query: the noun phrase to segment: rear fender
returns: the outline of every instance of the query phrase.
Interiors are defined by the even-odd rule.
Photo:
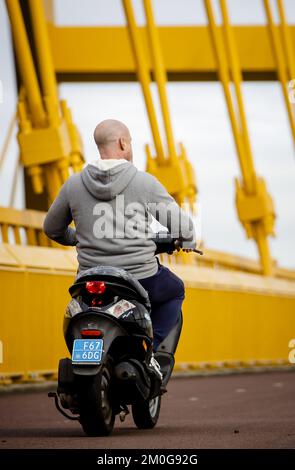
[[[101,363],[98,365],[79,365],[73,364],[73,371],[75,375],[85,375],[89,376],[96,375],[108,358],[108,352],[115,338],[122,336],[128,336],[128,334],[120,324],[116,320],[116,319],[102,312],[95,312],[92,311],[88,312],[82,312],[71,319],[65,335],[66,342],[70,353],[72,353],[73,343],[75,339],[82,339],[81,330],[86,329],[99,329],[103,334],[102,338],[103,340],[103,351]]]

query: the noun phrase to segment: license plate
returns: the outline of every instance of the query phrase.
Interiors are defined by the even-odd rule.
[[[100,364],[103,350],[103,340],[101,339],[96,340],[80,339],[74,340],[72,355],[72,362],[76,364]]]

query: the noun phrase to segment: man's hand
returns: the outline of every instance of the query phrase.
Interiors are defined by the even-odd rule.
[[[183,248],[182,246],[182,242],[180,240],[176,240],[174,244],[177,251],[179,252],[181,249],[183,252],[190,253],[188,252],[192,252],[195,250],[192,248]]]
[[[177,251],[178,252],[180,251],[182,247],[181,245],[182,245],[180,240],[175,240],[174,244],[175,248]]]
[[[177,251],[181,251],[180,250],[184,251],[184,253],[192,253],[190,252],[197,253],[198,255],[202,255],[204,253],[200,250],[195,249],[197,248],[183,248],[182,246],[182,242],[180,240],[176,240],[174,243],[174,245]]]

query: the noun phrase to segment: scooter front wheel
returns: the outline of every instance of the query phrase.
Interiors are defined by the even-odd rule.
[[[150,429],[154,427],[157,423],[159,417],[161,405],[161,396],[157,396],[150,400],[140,400],[136,402],[132,405],[132,415],[136,426],[140,429]]]
[[[110,394],[111,374],[108,366],[104,365],[101,370],[100,373],[93,377],[81,377],[79,385],[78,397],[80,416],[80,423],[85,433],[89,436],[107,436],[112,432],[114,425],[115,415]]]

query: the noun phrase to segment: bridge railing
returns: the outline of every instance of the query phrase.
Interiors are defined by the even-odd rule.
[[[0,242],[21,245],[53,247],[66,248],[48,239],[42,228],[46,212],[30,210],[20,210],[4,207],[0,207]],[[180,253],[173,255],[161,255],[162,261],[166,264],[176,263],[181,264],[197,265],[207,267],[242,271],[257,274],[261,274],[261,267],[259,262],[244,257],[205,248],[205,254],[202,258],[194,254]],[[275,260],[273,260],[274,266],[274,277],[292,280],[295,280],[295,271],[284,268],[278,267]]]
[[[28,210],[19,210],[11,208],[0,207],[0,224],[1,242],[4,243],[20,244],[38,246],[54,246],[53,244],[44,233],[42,229],[45,213],[40,211]]]
[[[288,367],[288,345],[295,327],[294,307],[295,303],[295,283],[288,279],[280,279],[255,274],[255,264],[244,265],[251,273],[242,271],[240,258],[212,251],[205,249],[205,256],[200,258],[185,254],[174,257],[168,257],[164,260],[176,274],[184,280],[187,292],[184,308],[184,327],[176,358],[178,369],[225,369],[229,367],[276,366]],[[0,222],[3,241],[0,245],[0,274],[1,296],[0,331],[0,384],[15,381],[32,381],[55,377],[59,358],[67,355],[62,333],[63,313],[70,298],[68,290],[74,279],[77,267],[75,249],[61,249],[53,247],[41,232],[44,213],[32,211],[20,211],[0,208]],[[35,236],[20,236],[21,229]],[[286,271],[286,278],[294,273]]]

